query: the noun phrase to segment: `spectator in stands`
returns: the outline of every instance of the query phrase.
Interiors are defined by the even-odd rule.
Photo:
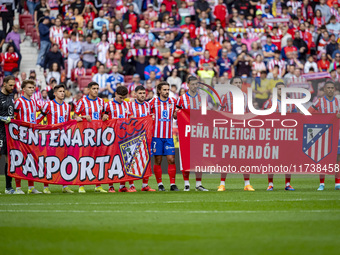
[[[182,81],[178,76],[178,71],[177,69],[173,69],[170,73],[170,75],[167,79],[166,81],[170,84],[172,84],[176,85],[177,89],[177,93],[181,87],[182,83]]]
[[[107,37],[106,34],[102,34],[101,39],[101,40],[97,45],[97,59],[103,64],[105,64],[107,60],[106,59],[106,55],[108,51],[110,45],[107,41]]]
[[[99,66],[102,64],[101,62],[97,60],[94,66],[92,66],[91,71],[91,75],[93,76],[98,73]]]
[[[49,68],[49,72],[46,78],[47,82],[48,81],[53,77],[56,80],[57,84],[60,84],[61,78],[60,67],[58,63],[56,62],[54,62]]]
[[[129,3],[128,6],[128,10],[123,16],[123,20],[125,23],[123,24],[130,24],[132,27],[132,32],[135,32],[137,29],[138,25],[140,21],[139,16],[134,11],[134,7],[133,5]]]
[[[330,7],[324,3],[326,3],[326,0],[320,0],[320,4],[316,5],[315,10],[320,10],[321,13],[324,18],[325,16],[325,21],[328,23],[331,17],[331,14]]]
[[[252,64],[252,70],[257,72],[257,77],[260,77],[260,75],[262,71],[266,71],[266,67],[263,61],[262,60],[262,56],[259,54],[258,54],[255,59],[255,60]]]
[[[236,74],[237,76],[241,76],[243,74],[250,74],[251,72],[252,65],[253,61],[253,59],[247,52],[247,48],[245,44],[243,44],[242,47],[242,53],[239,55],[234,63],[234,65],[236,68]]]
[[[330,37],[330,42],[327,44],[326,49],[327,58],[330,60],[332,60],[332,56],[333,54],[338,48],[339,47],[334,34],[331,34]]]
[[[261,55],[263,59],[264,55],[262,49],[261,49],[258,47],[258,43],[257,42],[253,42],[251,45],[251,50],[249,51],[249,55],[253,58],[255,59],[257,55]]]
[[[45,57],[50,48],[51,45],[50,40],[50,28],[49,24],[50,22],[50,18],[46,16],[45,18],[44,16],[43,22],[39,24],[40,45],[39,55],[38,56],[36,65],[39,68],[43,67],[44,63]]]
[[[206,46],[206,51],[207,49],[210,53],[210,56],[215,59],[217,60],[218,58],[218,51],[222,48],[221,44],[217,41],[216,42],[215,37],[213,33],[211,32],[209,35],[210,41]]]
[[[18,68],[18,64],[19,58],[18,54],[15,52],[14,47],[14,46],[10,44],[7,46],[6,53],[4,53],[3,57],[4,67],[3,65],[4,75],[7,76],[12,75],[12,71],[14,68]]]
[[[313,68],[314,72],[318,72],[318,67],[316,62],[315,64],[314,57],[315,56],[311,55],[308,57],[308,61],[305,63],[304,68],[304,73],[309,73],[310,68]]]
[[[107,89],[109,93],[109,98],[112,98],[114,93],[117,87],[118,82],[119,83],[123,85],[124,83],[124,76],[118,73],[118,67],[117,65],[113,65],[112,68],[112,73],[107,77],[106,82]]]
[[[340,53],[337,53],[335,56],[335,57],[330,65],[329,72],[334,69],[338,69],[337,68],[340,64]]]
[[[108,19],[104,18],[104,11],[102,10],[100,10],[98,14],[98,17],[94,19],[93,23],[94,25],[94,29],[100,31],[98,32],[102,32],[102,27],[105,23],[106,27],[109,27],[109,23]]]
[[[13,31],[9,32],[6,37],[6,42],[12,44],[16,53],[18,54],[19,58],[19,60],[18,65],[20,66],[21,55],[20,52],[20,45],[23,41],[20,36],[19,31],[19,27],[18,25],[14,25],[13,27]]]
[[[93,68],[91,67],[95,65],[95,56],[97,53],[97,49],[96,45],[91,42],[92,38],[92,37],[89,33],[86,37],[86,43],[85,41],[82,45],[82,56],[83,64],[85,69],[88,69]]]
[[[262,48],[265,59],[264,60],[267,64],[270,60],[274,59],[275,51],[278,50],[278,47],[272,43],[272,37],[271,35],[267,35],[266,43]]]
[[[69,51],[68,59],[67,78],[69,79],[71,76],[71,70],[76,67],[77,62],[80,60],[80,55],[82,50],[82,46],[80,42],[75,40],[78,38],[75,32],[72,32],[71,35],[71,40],[68,44],[68,53]]]
[[[306,43],[300,36],[300,31],[296,31],[294,35],[293,45],[298,49],[299,55],[298,59],[304,63],[306,60],[308,49],[308,47]]]
[[[108,76],[109,75],[105,73],[105,66],[102,64],[101,63],[98,69],[98,73],[96,74],[92,77],[92,81],[98,83],[99,87],[99,97],[108,97],[108,93],[106,83]]]
[[[38,22],[43,16],[44,18],[44,13],[46,10],[50,10],[50,8],[46,2],[46,0],[40,0],[40,3],[36,5],[34,12],[34,22],[36,26],[38,26]]]
[[[145,80],[148,80],[150,77],[150,72],[153,71],[154,71],[156,75],[156,79],[160,79],[161,78],[161,74],[160,70],[156,65],[156,59],[153,57],[152,56],[149,60],[149,65],[145,68],[144,73]]]
[[[228,57],[228,53],[227,49],[223,49],[222,52],[222,57],[217,60],[217,64],[219,67],[219,76],[222,77],[226,71],[228,74],[228,76],[229,78],[234,77],[235,69],[233,65],[233,61]]]
[[[59,66],[63,68],[65,68],[64,64],[64,60],[62,55],[60,51],[59,50],[58,44],[53,44],[51,49],[46,55],[43,66],[45,70],[51,66],[54,62],[58,63]]]
[[[327,58],[326,53],[322,53],[321,56],[321,58],[317,63],[318,68],[319,72],[326,72],[330,67],[330,63],[328,59]],[[340,50],[338,54],[340,55]]]
[[[86,75],[86,70],[83,65],[83,61],[81,60],[79,60],[77,64],[77,66],[74,71],[75,82],[76,81],[78,81],[78,78]]]
[[[272,89],[271,87],[270,89],[270,81],[271,80],[267,79],[267,72],[265,71],[261,71],[260,76],[260,77],[254,80],[252,84],[253,91],[255,94],[255,101],[261,109],[265,101],[269,98],[269,94]]]

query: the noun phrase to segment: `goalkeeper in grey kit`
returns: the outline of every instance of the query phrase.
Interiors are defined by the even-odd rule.
[[[8,170],[7,146],[6,134],[5,125],[9,123],[14,116],[14,97],[13,92],[15,84],[15,78],[12,76],[8,76],[4,78],[3,84],[1,88],[0,95],[0,157],[5,157],[6,159],[5,169],[4,169],[6,180],[6,185],[5,194],[14,194],[15,192],[12,186],[12,177],[9,177],[7,172]]]

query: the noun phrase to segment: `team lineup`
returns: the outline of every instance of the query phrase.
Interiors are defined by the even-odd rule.
[[[73,119],[79,122],[84,121],[100,120],[104,121],[113,119],[145,117],[151,115],[154,121],[154,128],[150,151],[155,160],[153,168],[159,191],[167,191],[162,181],[162,171],[161,164],[164,155],[168,164],[168,173],[170,181],[170,191],[179,191],[176,182],[175,147],[173,139],[173,120],[177,118],[177,114],[180,109],[200,110],[202,105],[201,97],[198,91],[199,86],[198,79],[193,76],[189,76],[187,82],[189,90],[177,99],[169,97],[170,87],[167,82],[160,82],[157,86],[157,96],[150,101],[146,102],[146,91],[143,85],[135,87],[136,100],[132,102],[125,101],[129,90],[123,86],[118,86],[113,100],[106,102],[98,97],[99,87],[98,83],[92,82],[88,83],[89,94],[78,101],[74,115],[71,117],[71,106],[64,102],[65,94],[65,86],[61,84],[54,87],[55,99],[42,105],[32,98],[36,85],[34,81],[30,80],[23,81],[21,88],[23,92],[22,96],[15,101],[12,94],[15,84],[15,77],[7,76],[4,80],[0,95],[1,104],[0,109],[1,123],[0,121],[1,134],[0,139],[1,155],[5,156],[7,161],[7,147],[5,127],[13,118],[25,122],[33,124],[40,124],[45,117],[48,125],[64,123]],[[324,86],[325,96],[317,100],[308,110],[312,113],[334,113],[340,118],[339,110],[340,102],[334,95],[335,87],[333,81],[327,81]],[[25,194],[21,187],[21,179],[15,179],[16,189],[12,189],[12,178],[7,175],[7,163],[5,167],[6,185],[5,194]],[[217,110],[226,112],[233,113],[233,94],[229,91],[222,98],[222,103]],[[137,192],[134,181],[129,181],[128,188],[124,182],[120,182],[118,192]],[[195,172],[196,181],[195,190],[200,191],[208,191],[202,184],[202,172]],[[276,83],[278,103],[276,112],[281,112],[281,91],[286,85],[282,82]],[[189,177],[191,172],[181,168],[184,181],[184,191],[190,191]],[[244,174],[244,191],[256,191],[250,183],[250,174]],[[106,193],[115,193],[113,183],[109,183],[108,191],[104,190],[98,183],[95,188],[95,192]],[[141,191],[157,191],[149,186],[149,177],[143,177]],[[220,184],[217,191],[226,191],[226,179],[227,173],[221,173]],[[295,191],[291,184],[291,174],[285,174],[285,191]],[[34,181],[28,180],[28,194],[37,194],[42,193],[34,187]],[[274,191],[274,174],[268,174],[268,191]],[[230,84],[240,88],[242,84],[241,78],[235,77],[230,80]],[[320,184],[318,190],[325,190],[325,175],[320,174]],[[294,105],[287,105],[286,113],[294,113],[298,111]],[[340,180],[338,172],[335,176],[335,189],[340,191]],[[263,109],[271,108],[273,103],[271,97],[263,105]],[[62,193],[75,193],[68,186],[63,185]],[[48,184],[44,183],[43,194],[51,194]],[[245,100],[245,112],[249,112],[247,104],[247,94],[243,93]],[[79,186],[78,193],[86,193],[85,186]],[[339,150],[337,162],[340,161]]]

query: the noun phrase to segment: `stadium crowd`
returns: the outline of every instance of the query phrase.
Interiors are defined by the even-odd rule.
[[[81,100],[90,93],[89,80],[99,84],[99,97],[107,101],[115,98],[115,91],[121,86],[128,89],[127,101],[134,102],[136,98],[136,87],[142,85],[145,89],[147,101],[152,101],[157,95],[157,86],[164,80],[170,85],[170,97],[179,98],[189,90],[188,77],[195,77],[208,85],[225,84],[233,77],[241,77],[241,88],[247,94],[247,88],[252,87],[255,100],[257,108],[263,108],[264,104],[271,96],[272,89],[283,83],[287,86],[306,86],[312,94],[312,101],[316,102],[324,94],[323,87],[325,83],[317,79],[327,78],[335,84],[335,95],[339,94],[340,82],[340,0],[252,0],[208,0],[73,0],[31,0],[25,1],[1,0],[3,29],[0,33],[0,46],[8,43],[1,56],[3,77],[14,76],[16,80],[15,99],[21,97],[22,82],[27,79],[35,81],[36,89],[32,97],[42,106],[47,102],[54,99],[54,87],[61,83],[66,84],[65,100],[74,110]],[[21,14],[30,14],[39,38],[39,53],[36,65],[37,69],[44,70],[45,83],[40,85],[34,69],[28,74],[20,71],[21,54],[20,49],[21,40],[19,27],[12,24],[15,10]],[[245,184],[250,186],[249,181],[245,178]]]

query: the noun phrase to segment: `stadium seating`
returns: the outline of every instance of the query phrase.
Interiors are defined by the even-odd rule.
[[[92,81],[92,76],[81,76],[83,77],[79,77],[78,80],[79,89],[82,90],[86,87],[87,87],[88,83]]]
[[[33,16],[28,14],[23,14],[19,15],[19,25],[20,29],[24,29],[25,28],[25,24],[31,22],[29,21],[33,21]]]
[[[132,75],[127,75],[125,76],[124,77],[124,83],[127,84],[132,83],[133,77]]]

